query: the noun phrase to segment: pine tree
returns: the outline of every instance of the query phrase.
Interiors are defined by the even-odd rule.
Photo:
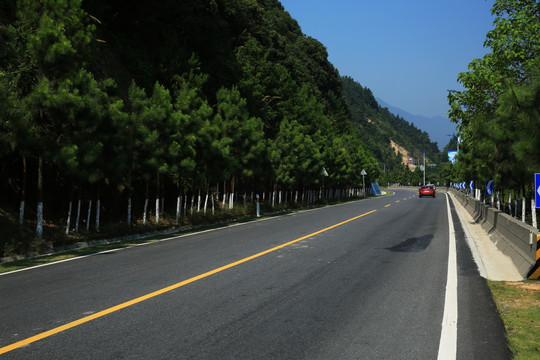
[[[60,150],[57,145],[58,131],[64,120],[62,115],[50,110],[55,109],[54,96],[62,91],[61,84],[84,65],[84,60],[90,49],[94,27],[85,23],[86,15],[82,9],[80,0],[64,0],[53,2],[37,2],[29,0],[22,0],[18,2],[17,20],[14,26],[17,36],[14,42],[18,62],[17,69],[10,74],[13,82],[17,84],[19,104],[16,118],[10,123],[20,152],[38,158],[38,190],[38,211],[36,231],[37,237],[41,239],[43,231],[43,168],[44,160],[53,160]]]

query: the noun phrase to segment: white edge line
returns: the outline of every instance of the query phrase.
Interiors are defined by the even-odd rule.
[[[461,215],[461,211],[456,211],[462,225],[462,230],[463,228],[465,234],[465,238],[471,250],[473,257],[478,269],[480,276],[487,279],[487,272],[484,265],[483,260],[477,247],[473,237],[470,232],[467,223],[468,219],[465,219],[465,215]],[[461,206],[452,196],[455,206]]]
[[[457,263],[456,244],[455,231],[452,219],[448,195],[446,193],[449,233],[449,243],[448,266],[447,279],[442,327],[441,335],[437,360],[455,360],[457,353],[457,325],[458,319],[457,276]]]

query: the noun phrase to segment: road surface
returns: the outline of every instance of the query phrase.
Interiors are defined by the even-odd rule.
[[[0,276],[0,351],[2,359],[364,359],[441,359],[447,356],[460,359],[510,359],[503,328],[485,281],[478,274],[451,203],[442,192],[435,198],[418,198],[417,193],[406,189],[390,195],[281,216],[115,251]],[[447,295],[447,283],[452,276],[457,280],[457,331],[452,339],[452,326],[442,326],[444,313],[454,305]],[[456,268],[448,273],[450,254],[452,225],[455,229]],[[440,336],[444,327],[451,337]]]

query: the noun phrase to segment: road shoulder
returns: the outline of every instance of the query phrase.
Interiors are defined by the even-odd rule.
[[[498,281],[523,281],[523,278],[510,258],[500,251],[492,241],[489,236],[482,228],[472,217],[453,195],[450,191],[449,194],[453,202],[461,224],[464,231],[466,240],[471,250],[481,276],[489,280]]]

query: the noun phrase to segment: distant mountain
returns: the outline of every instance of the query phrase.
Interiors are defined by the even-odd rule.
[[[442,116],[426,117],[418,115],[414,115],[402,109],[393,106],[387,103],[383,100],[379,98],[375,98],[381,107],[386,107],[390,112],[403,118],[409,122],[414,124],[414,126],[428,133],[432,141],[437,142],[438,148],[441,150],[447,145],[450,140],[449,134],[450,136],[456,132],[455,125],[447,118]]]

